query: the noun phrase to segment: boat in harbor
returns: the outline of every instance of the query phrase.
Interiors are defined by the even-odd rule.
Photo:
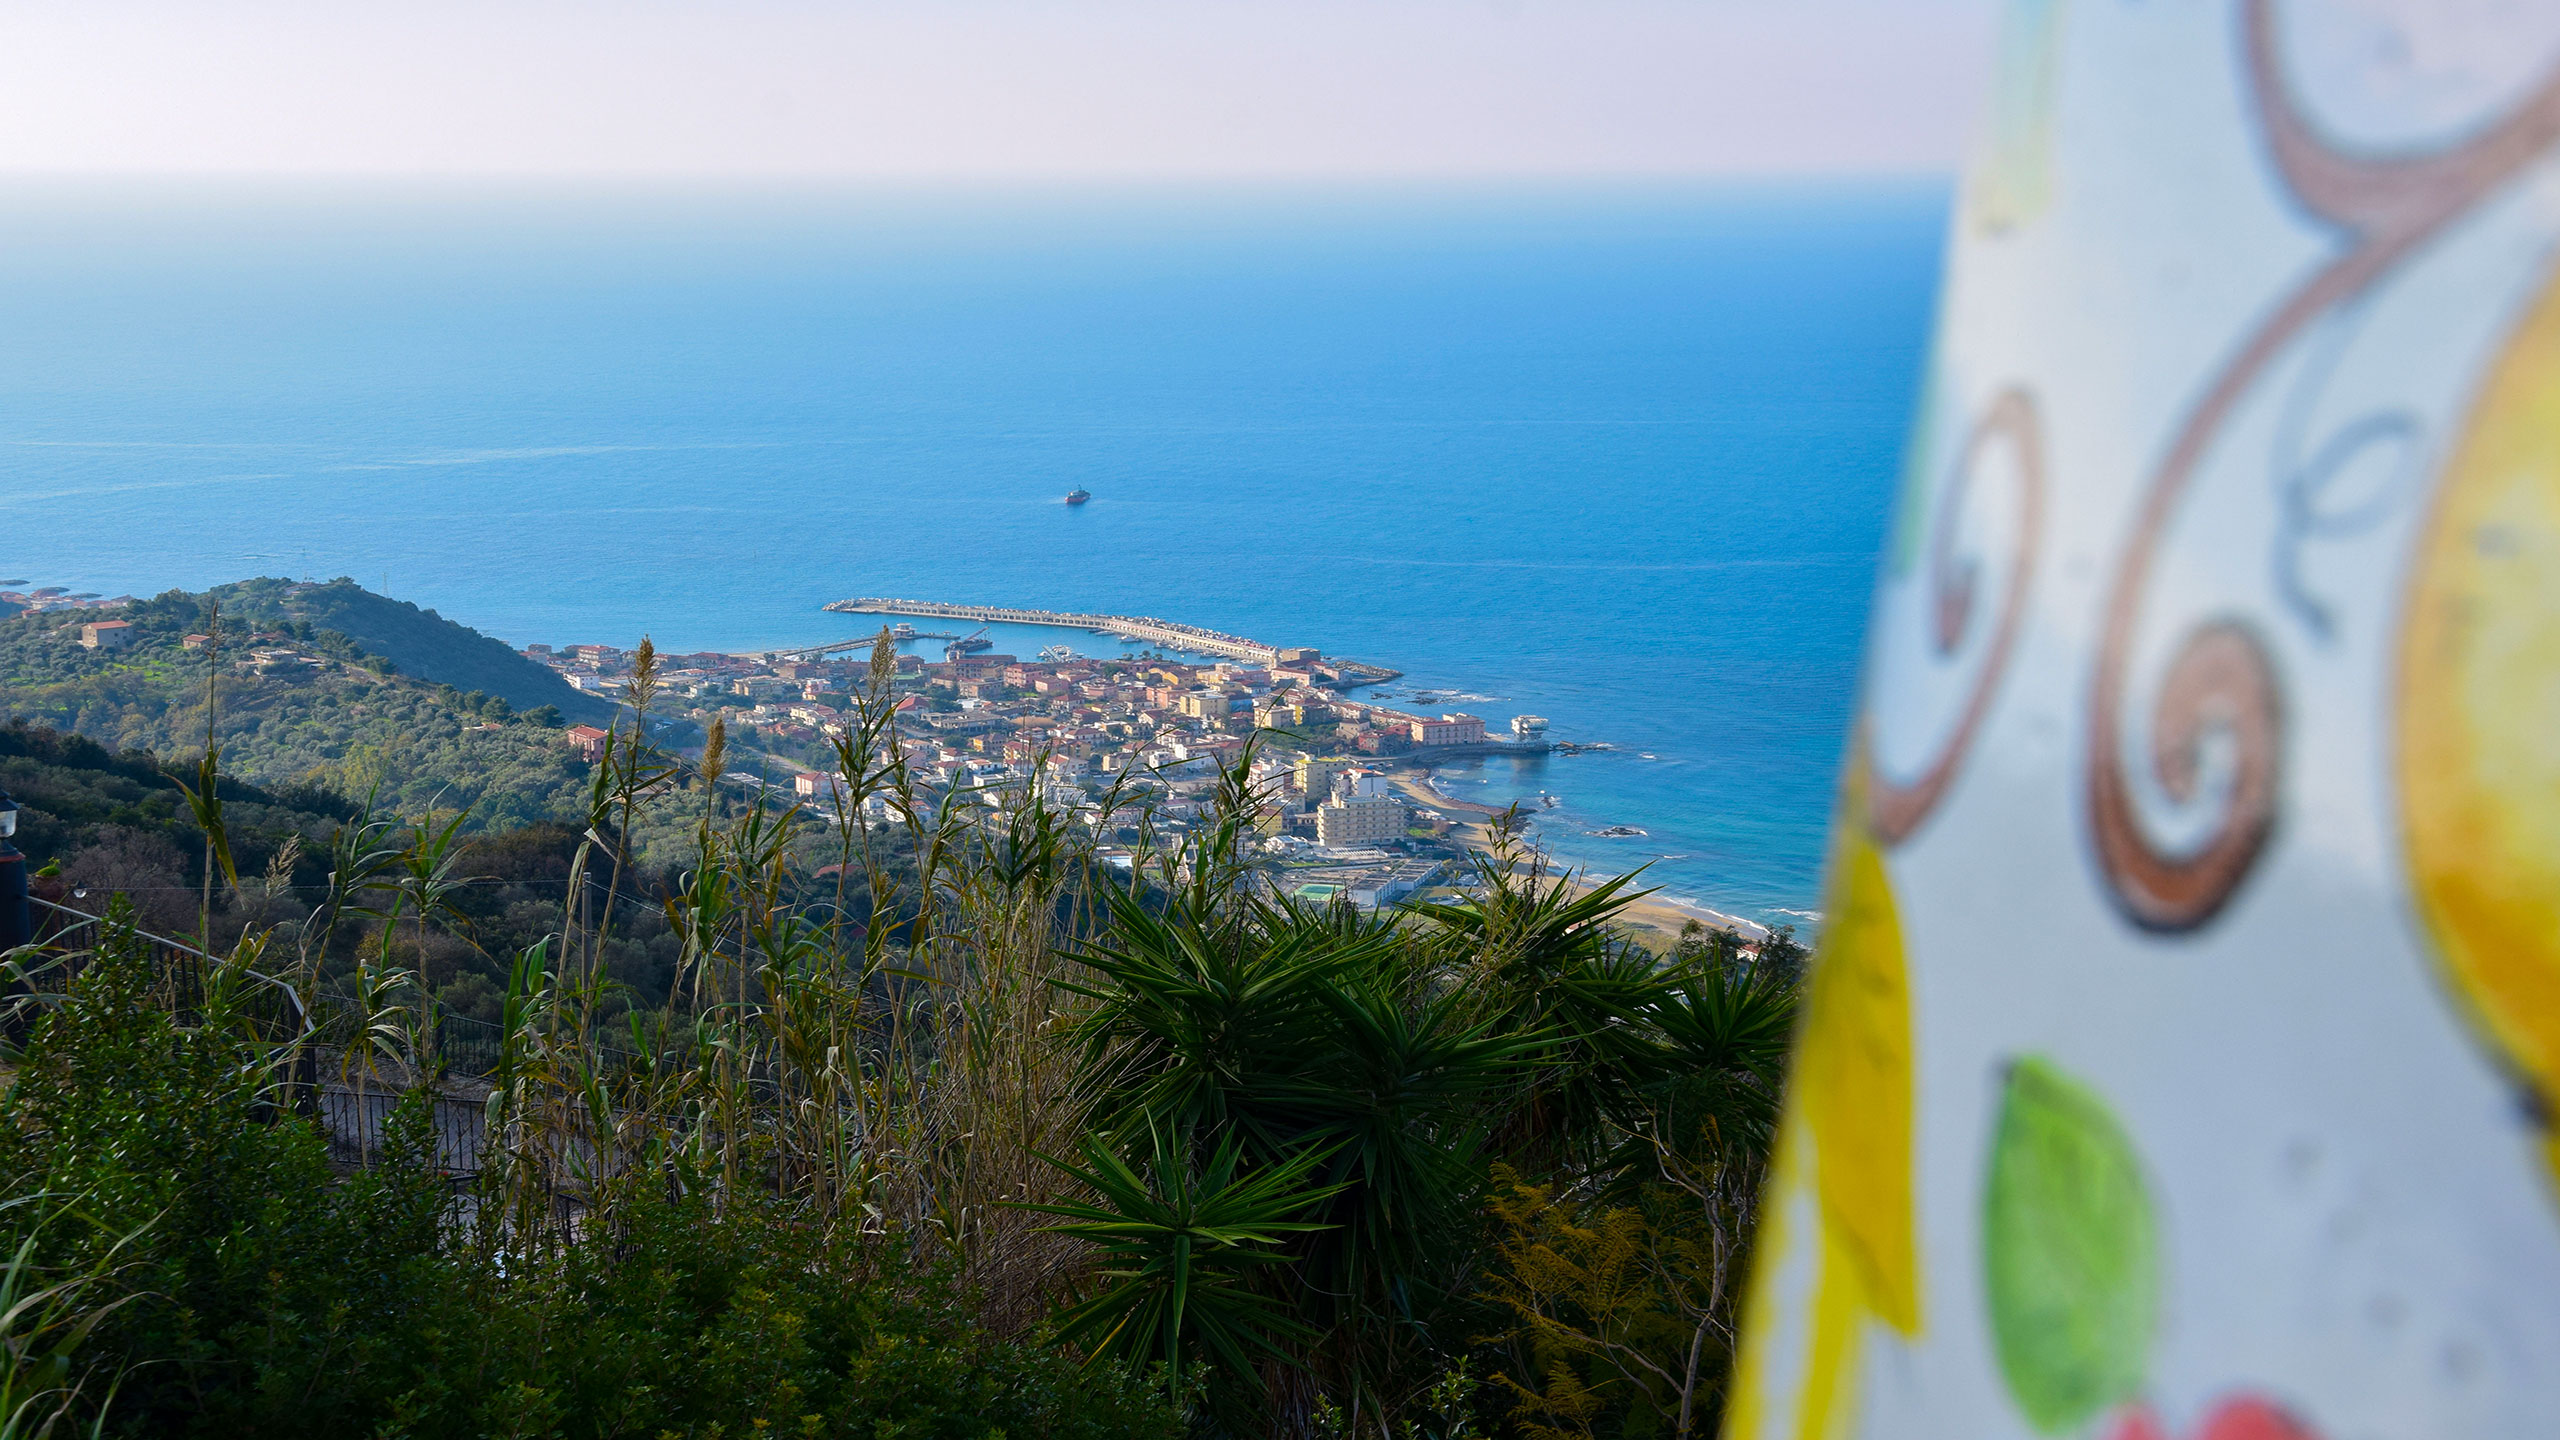
[[[915,628],[911,623],[900,622],[889,627],[892,640],[901,642],[914,640],[918,636]]]
[[[1090,492],[1080,486],[1069,491],[1064,498],[1064,504],[1071,506],[1078,506],[1087,503],[1091,497]]]

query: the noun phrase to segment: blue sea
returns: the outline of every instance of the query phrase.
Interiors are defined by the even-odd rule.
[[[1935,301],[1946,189],[1920,183],[943,191],[450,185],[13,183],[0,200],[0,575],[116,594],[262,575],[348,576],[510,640],[741,649],[843,638],[879,623],[818,608],[856,593],[1148,614],[1393,665],[1498,726],[1524,711],[1617,751],[1445,771],[1449,793],[1490,803],[1549,794],[1537,833],[1565,861],[1609,873],[1644,865],[1669,895],[1770,922],[1811,912],[1876,558]],[[999,649],[1118,647],[1075,632],[1002,633]]]

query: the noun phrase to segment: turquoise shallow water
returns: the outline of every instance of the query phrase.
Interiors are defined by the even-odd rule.
[[[0,207],[0,573],[113,592],[210,583],[251,573],[348,574],[516,642],[597,640],[732,649],[842,637],[866,623],[816,608],[864,592],[1160,615],[1393,664],[1499,723],[1524,710],[1622,751],[1452,772],[1451,792],[1488,801],[1552,792],[1541,833],[1567,859],[1613,871],[1649,861],[1671,893],[1762,919],[1813,905],[1829,793],[1849,711],[1868,590],[1935,291],[1945,193],[1930,186],[922,194],[492,189],[231,190],[16,185]],[[1606,841],[1581,832],[1623,822],[1650,836]],[[1024,630],[998,648],[1066,638]]]

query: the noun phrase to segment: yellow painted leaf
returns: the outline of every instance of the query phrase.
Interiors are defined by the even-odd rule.
[[[1903,944],[1896,906],[1880,853],[1862,833],[1845,837],[1835,862],[1822,951],[1813,968],[1806,1025],[1797,1054],[1790,1097],[1813,1135],[1815,1185],[1825,1223],[1858,1270],[1874,1312],[1899,1332],[1916,1335],[1921,1323],[1913,1201],[1913,1112],[1911,1020]]]

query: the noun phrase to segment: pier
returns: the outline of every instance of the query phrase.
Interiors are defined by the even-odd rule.
[[[800,658],[814,658],[855,650],[868,650],[876,644],[877,635],[867,635],[854,639],[821,644],[742,653],[746,658],[768,662]],[[909,640],[957,641],[963,638],[958,632],[915,631],[912,635],[899,637],[902,642]]]
[[[830,603],[822,608],[830,612],[898,615],[967,621],[980,624],[1009,623],[1072,628],[1265,666],[1319,660],[1354,683],[1381,683],[1401,676],[1398,670],[1323,655],[1310,647],[1281,647],[1200,627],[1152,618],[1078,612],[1057,612],[1021,607],[974,606],[889,598],[860,597]]]

